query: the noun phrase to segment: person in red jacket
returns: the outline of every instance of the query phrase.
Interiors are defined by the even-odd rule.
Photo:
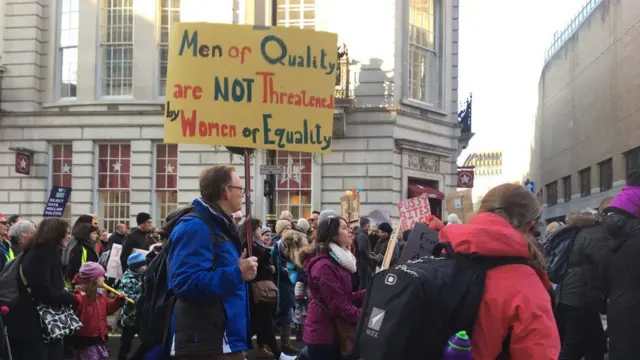
[[[439,231],[439,241],[450,242],[455,253],[497,257],[512,257],[529,259],[528,264],[506,265],[489,270],[486,274],[484,294],[480,304],[472,338],[472,356],[474,360],[496,359],[503,352],[503,343],[508,344],[508,355],[511,360],[557,360],[560,352],[560,341],[549,292],[551,285],[546,273],[541,254],[535,245],[531,234],[537,227],[542,211],[534,195],[523,186],[509,183],[497,186],[490,190],[481,201],[479,212],[468,224],[452,224]]]
[[[108,325],[107,316],[115,313],[120,309],[123,304],[124,297],[108,298],[103,292],[105,270],[102,266],[95,262],[86,262],[80,268],[80,270],[74,279],[74,284],[79,286],[75,293],[77,303],[76,314],[84,326],[78,332],[75,337],[76,360],[96,360],[107,359],[109,356],[109,351],[107,346],[108,336]]]

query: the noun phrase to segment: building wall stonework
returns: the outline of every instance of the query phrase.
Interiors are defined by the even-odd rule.
[[[36,221],[42,216],[45,201],[52,184],[53,146],[69,143],[73,149],[70,165],[72,176],[71,217],[102,212],[98,188],[100,144],[126,144],[130,149],[129,219],[132,223],[137,212],[146,211],[157,217],[156,146],[162,142],[164,97],[160,96],[159,57],[158,1],[134,1],[132,96],[101,96],[101,84],[105,75],[100,43],[102,38],[100,23],[104,10],[97,1],[79,0],[79,22],[76,97],[60,98],[61,61],[58,29],[63,0],[39,0],[29,3],[3,2],[6,11],[0,26],[3,35],[1,64],[4,68],[0,104],[4,111],[0,116],[0,212],[20,213]],[[458,51],[458,0],[437,0],[437,49],[439,66],[429,82],[439,85],[442,94],[434,105],[409,99],[409,7],[420,8],[414,0],[386,1],[372,9],[369,0],[324,0],[315,2],[315,29],[338,33],[339,45],[346,45],[349,56],[347,93],[340,94],[348,105],[336,106],[335,114],[343,114],[344,134],[333,139],[332,153],[313,155],[311,181],[312,209],[339,208],[339,199],[346,189],[361,188],[361,214],[383,208],[397,217],[397,203],[407,198],[408,179],[412,177],[436,181],[441,192],[455,191],[459,128],[457,123]],[[199,194],[198,176],[205,165],[232,163],[244,179],[242,157],[231,154],[222,146],[179,144],[177,159],[177,203],[186,204]],[[270,25],[271,2],[190,0],[180,2],[181,21],[203,21]],[[260,165],[267,163],[266,151],[256,151],[251,160],[252,212],[260,217],[266,215],[263,178],[257,175]],[[14,172],[14,146],[35,150],[31,176],[18,175]],[[409,161],[411,157],[427,159],[438,166],[427,169]],[[220,11],[199,11],[213,7]]]
[[[564,215],[570,211],[598,206],[604,198],[614,195],[624,185],[627,170],[626,154],[640,146],[640,106],[637,99],[640,95],[636,79],[640,73],[640,52],[636,44],[640,38],[636,29],[640,16],[640,3],[633,0],[601,1],[574,33],[551,57],[544,66],[539,83],[539,95],[530,173],[537,186],[541,202],[545,204],[545,218],[551,218]],[[612,160],[613,188],[601,191],[600,163]],[[591,168],[590,195],[582,197],[579,171]],[[558,197],[556,205],[550,205],[545,185],[558,180]],[[571,175],[571,188],[570,201],[566,202],[561,179]]]

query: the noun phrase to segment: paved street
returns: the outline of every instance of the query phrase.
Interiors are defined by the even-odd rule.
[[[111,355],[109,359],[112,360],[117,360],[117,354],[120,342],[120,338],[119,335],[111,335],[109,343],[110,353]],[[255,356],[254,356],[252,351],[247,355],[247,360],[255,360]],[[295,342],[292,344],[298,348],[302,348],[303,344]],[[138,345],[139,343],[137,339],[134,341],[134,350]],[[254,338],[254,346],[256,346],[255,342]]]
[[[113,360],[117,359],[117,354],[120,342],[120,336],[117,334],[110,336],[109,346],[111,355],[109,359]],[[247,357],[247,360],[255,360],[255,356],[253,355],[253,351],[250,351]],[[300,349],[304,346],[302,343],[297,342],[293,342],[293,345]],[[139,343],[137,337],[134,341],[133,349],[135,349]],[[606,329],[606,316],[602,316],[603,325]],[[112,322],[114,318],[110,316],[108,321]],[[608,356],[605,354],[605,360],[608,360]],[[254,338],[254,346],[258,346],[257,345]]]

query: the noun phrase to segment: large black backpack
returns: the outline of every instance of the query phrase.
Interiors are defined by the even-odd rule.
[[[479,306],[482,298],[486,271],[499,266],[511,264],[526,264],[528,259],[520,258],[467,256],[455,254],[449,243],[440,243],[435,246],[432,257],[426,257],[380,272],[375,275],[366,295],[359,322],[356,329],[356,345],[355,354],[361,359],[374,360],[402,359],[407,360],[441,360],[448,339],[463,329],[473,338],[473,331]],[[502,346],[508,348],[508,336]],[[446,250],[446,255],[442,256],[442,250]]]
[[[142,342],[149,347],[166,344],[166,336],[168,332],[173,306],[175,302],[175,296],[168,288],[168,272],[169,254],[171,247],[171,240],[162,249],[148,265],[142,285],[142,293],[136,302],[136,314],[139,325],[139,336]],[[171,233],[182,217],[198,217],[214,231],[212,221],[200,215],[191,205],[177,210],[168,215],[162,228],[167,234]]]
[[[543,255],[547,264],[547,273],[551,282],[555,284],[561,284],[569,268],[569,261],[573,247],[573,244],[576,237],[580,230],[579,228],[572,225],[566,225],[548,235],[548,238],[543,247]]]

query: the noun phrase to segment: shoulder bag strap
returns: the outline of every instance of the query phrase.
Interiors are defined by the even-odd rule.
[[[23,269],[22,264],[20,264],[19,269],[19,273],[21,280],[25,286],[28,293],[31,293],[31,290],[27,280],[23,272]]]

